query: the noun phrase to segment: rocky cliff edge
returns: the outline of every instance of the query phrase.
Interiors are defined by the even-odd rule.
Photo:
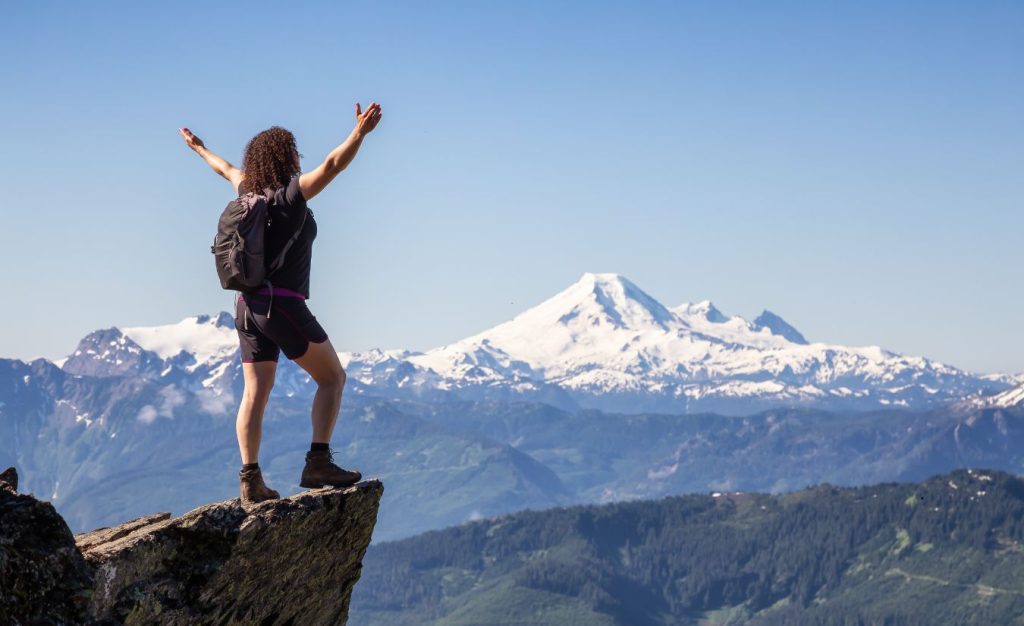
[[[383,489],[381,481],[367,480],[345,489],[327,488],[302,492],[290,497],[244,506],[236,499],[209,504],[172,519],[169,513],[158,513],[72,537],[67,525],[50,504],[17,492],[16,474],[5,474],[0,483],[0,623],[20,624],[345,624],[352,589],[360,577],[362,557],[370,542]]]

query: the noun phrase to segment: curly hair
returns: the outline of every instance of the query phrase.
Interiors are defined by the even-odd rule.
[[[286,129],[279,126],[272,126],[254,136],[246,146],[243,159],[243,174],[246,190],[260,193],[267,188],[276,189],[287,184],[294,175],[300,172],[300,162],[301,154],[298,152],[294,135]]]

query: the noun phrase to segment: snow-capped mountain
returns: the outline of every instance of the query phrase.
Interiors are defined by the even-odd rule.
[[[186,319],[176,324],[164,326],[124,328],[123,333],[144,349],[158,354],[162,359],[173,359],[183,354],[192,357],[190,366],[194,368],[197,364],[234,356],[238,346],[233,317],[228,312],[222,312],[216,317],[204,315]]]
[[[707,301],[668,308],[621,275],[587,273],[566,289],[508,321],[457,342],[424,352],[394,350],[339,354],[349,375],[349,391],[393,398],[525,399],[566,407],[582,407],[631,412],[643,411],[743,413],[781,405],[857,410],[884,407],[924,408],[972,396],[997,394],[1012,386],[1003,378],[973,374],[924,358],[900,355],[877,347],[851,347],[809,342],[781,317],[766,310],[752,322],[737,316],[727,316]],[[230,313],[213,317],[200,315],[169,326],[110,329],[89,335],[62,366],[71,373],[118,375],[130,369],[150,377],[171,378],[178,384],[227,392],[238,383],[237,339]],[[298,368],[285,366],[281,372],[291,393],[302,393],[309,381]]]
[[[1006,387],[929,359],[899,355],[876,347],[855,348],[821,343],[808,344],[799,332],[776,315],[765,311],[753,324],[740,317],[724,315],[708,301],[669,309],[620,274],[586,274],[570,287],[507,322],[450,345],[407,357],[407,361],[440,377],[440,384],[454,390],[466,387],[549,384],[566,391],[579,405],[605,408],[626,409],[747,411],[757,407],[787,405],[844,406],[850,408],[923,406]]]
[[[759,329],[768,329],[772,334],[784,337],[793,343],[804,345],[809,343],[802,334],[780,317],[768,310],[764,310],[753,322],[753,327]]]

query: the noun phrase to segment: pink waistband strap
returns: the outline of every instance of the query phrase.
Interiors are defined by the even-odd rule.
[[[307,297],[302,294],[289,289],[278,287],[274,287],[272,296],[294,297],[304,299]],[[267,287],[263,287],[254,293],[259,295],[271,295],[271,290]]]

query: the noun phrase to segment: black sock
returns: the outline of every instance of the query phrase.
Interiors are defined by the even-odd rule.
[[[329,451],[329,443],[323,443],[311,442],[310,452],[325,451]]]
[[[259,469],[259,465],[257,461],[253,463],[244,464],[243,463],[242,468],[243,471]]]

